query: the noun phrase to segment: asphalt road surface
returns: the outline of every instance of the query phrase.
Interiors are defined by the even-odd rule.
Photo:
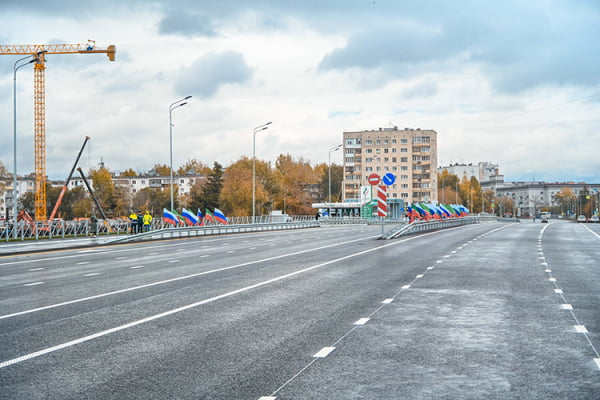
[[[600,224],[550,223],[479,224],[385,241],[377,240],[380,226],[333,227],[152,242],[0,257],[0,399],[504,399],[600,399]]]

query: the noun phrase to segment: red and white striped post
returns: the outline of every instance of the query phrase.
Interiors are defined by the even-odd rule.
[[[378,216],[381,217],[386,217],[387,215],[387,198],[386,187],[385,185],[381,185],[377,187],[377,202]]]
[[[377,188],[377,203],[378,217],[381,217],[382,237],[384,236],[384,219],[387,215],[387,194],[385,185],[378,185]]]

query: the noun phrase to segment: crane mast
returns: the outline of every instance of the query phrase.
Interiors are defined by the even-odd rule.
[[[115,61],[116,47],[110,44],[107,48],[97,48],[94,40],[88,40],[87,44],[59,44],[37,45],[0,45],[0,55],[19,55],[23,54],[38,55],[34,67],[34,151],[35,173],[35,194],[34,199],[35,219],[39,221],[47,219],[46,206],[46,129],[45,106],[45,56],[49,54],[92,54],[97,53],[106,54],[110,61]]]

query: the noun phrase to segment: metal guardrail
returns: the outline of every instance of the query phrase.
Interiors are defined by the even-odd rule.
[[[306,221],[295,221],[279,223],[236,224],[204,226],[169,227],[131,235],[126,237],[121,237],[107,242],[112,244],[117,243],[124,243],[145,240],[150,240],[180,238],[184,238],[202,236],[206,236],[239,233],[297,229],[314,228],[320,227],[319,221],[313,220],[308,220]]]
[[[370,218],[352,217],[323,217],[318,221],[323,225],[382,225],[382,219],[375,217]],[[385,225],[394,224],[398,224],[403,223],[407,221],[406,219],[383,218],[383,222]]]
[[[11,223],[6,223],[0,227],[0,241],[21,240],[19,241],[61,238],[105,235],[126,233],[130,228],[130,223],[126,220],[116,219],[114,220],[99,220],[93,223],[89,220],[77,221],[66,221],[62,220],[49,222],[32,222],[20,221],[16,226]]]
[[[498,218],[495,216],[471,216],[469,217],[455,218],[443,220],[425,221],[418,221],[408,224],[401,224],[381,236],[380,238],[385,240],[416,233],[426,232],[466,225],[483,223],[502,222],[521,222],[515,219]]]

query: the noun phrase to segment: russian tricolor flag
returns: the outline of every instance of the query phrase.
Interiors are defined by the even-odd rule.
[[[188,224],[189,225],[196,225],[198,222],[198,217],[192,212],[184,208],[183,207],[182,214],[182,215]]]
[[[228,224],[227,218],[226,217],[222,211],[217,208],[214,209],[213,217],[219,222],[224,225]]]
[[[174,225],[177,225],[179,221],[176,215],[164,208],[163,211],[163,222],[166,223]]]

